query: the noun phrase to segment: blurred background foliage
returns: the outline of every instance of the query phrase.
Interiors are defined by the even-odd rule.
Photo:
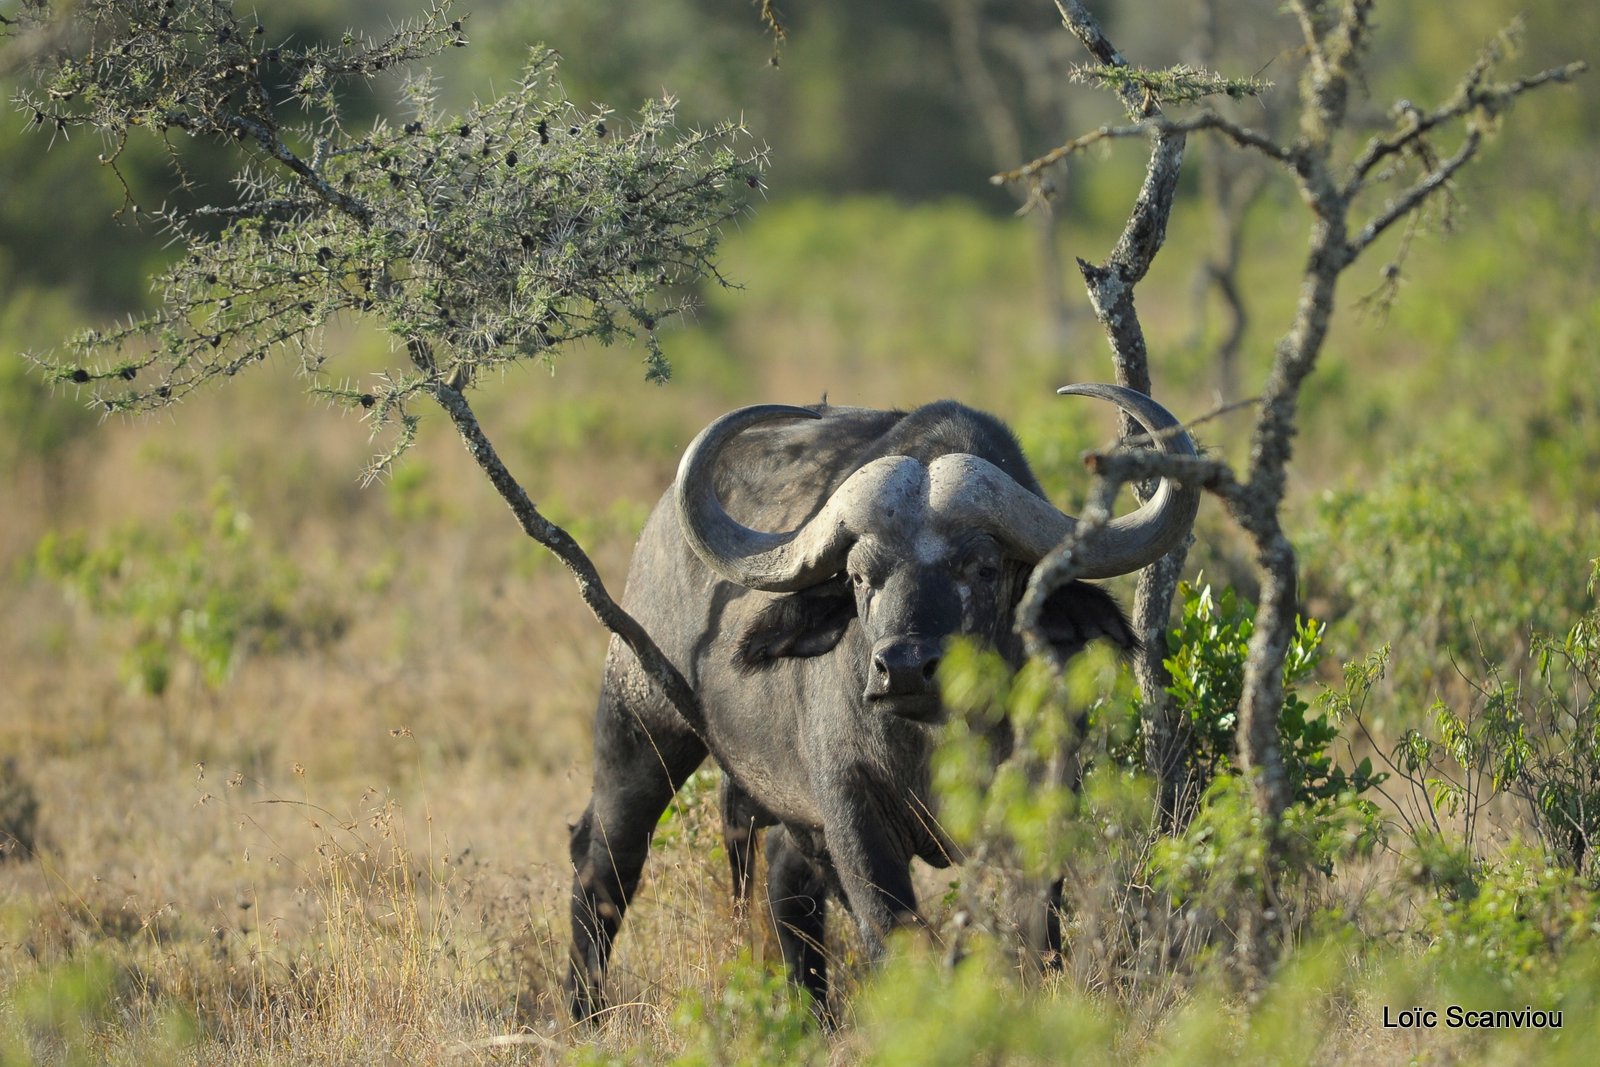
[[[1072,507],[1081,449],[1104,439],[1108,424],[1050,398],[1052,385],[1107,377],[1110,364],[1070,263],[1103,257],[1122,221],[1144,160],[1129,144],[1058,173],[1049,223],[1014,219],[1015,201],[985,176],[1118,114],[1111,97],[1068,83],[1076,49],[1050,5],[1032,0],[812,0],[780,9],[789,37],[776,46],[752,7],[729,0],[480,2],[470,9],[471,43],[432,62],[450,106],[508,84],[536,40],[558,47],[570,97],[630,109],[646,96],[674,93],[689,124],[740,114],[773,155],[760,200],[724,245],[723,273],[737,288],[708,288],[699,317],[667,338],[680,381],[666,391],[635,388],[619,353],[575,360],[557,378],[495,393],[519,460],[559,473],[563,458],[629,457],[645,471],[670,472],[672,452],[707,414],[756,399],[903,405],[954,395],[1011,418],[1057,500]],[[1389,470],[1426,469],[1405,509],[1426,508],[1436,488],[1458,523],[1484,507],[1524,511],[1528,523],[1574,545],[1578,574],[1600,495],[1600,376],[1593,374],[1600,303],[1592,282],[1600,265],[1600,98],[1581,85],[1526,100],[1459,186],[1455,210],[1435,214],[1409,246],[1390,305],[1381,263],[1402,251],[1394,240],[1347,279],[1344,319],[1308,392],[1295,473],[1303,526],[1316,542],[1307,577],[1324,611],[1381,595],[1382,582],[1356,581],[1367,551],[1339,521],[1395,492]],[[125,208],[122,185],[93,159],[103,146],[32,131],[20,115],[0,126],[0,337],[7,350],[46,348],[70,331],[143,306],[165,252],[159,232]],[[1356,103],[1356,137],[1397,99],[1440,100],[1480,47],[1520,13],[1525,21],[1510,73],[1565,61],[1600,39],[1600,12],[1549,1],[1484,0],[1450,7],[1400,0],[1382,5],[1366,96]],[[1216,351],[1225,316],[1202,278],[1218,225],[1198,174],[1219,146],[1196,138],[1168,243],[1141,295],[1159,393],[1172,408],[1196,416],[1225,396]],[[1218,0],[1208,39],[1198,3],[1176,2],[1158,19],[1143,9],[1105,6],[1100,13],[1121,49],[1147,66],[1202,59],[1228,74],[1257,74],[1277,84],[1260,98],[1231,105],[1246,122],[1280,128],[1293,113],[1292,26],[1266,0]],[[1240,284],[1249,316],[1236,381],[1248,393],[1294,300],[1303,222],[1287,184],[1269,182],[1243,215]],[[72,394],[51,396],[10,358],[0,368],[0,456],[48,509],[70,506],[64,454],[98,440]],[[271,34],[335,36],[346,23],[379,30],[407,12],[403,0],[364,0],[339,7],[289,0],[262,13]],[[136,199],[148,207],[175,195],[160,151],[136,142],[123,162]],[[223,196],[224,162],[179,144],[204,196]],[[1224,535],[1197,561],[1222,580],[1251,584]],[[1248,420],[1235,416],[1204,429],[1210,445],[1237,453]],[[355,373],[376,339],[351,335],[346,358]],[[391,105],[399,86],[380,80],[370,88],[372,110]],[[1516,613],[1496,625],[1552,624]],[[558,473],[542,495],[567,495]],[[42,514],[33,534],[67,516]]]
[[[1118,114],[1112,97],[1067,83],[1076,45],[1059,28],[1053,5],[1032,0],[807,0],[780,10],[790,35],[777,51],[754,10],[732,0],[673,0],[645,6],[612,0],[483,1],[470,6],[471,45],[434,60],[448,105],[508,85],[536,40],[562,51],[561,76],[573,100],[605,102],[625,113],[646,97],[673,92],[688,123],[740,115],[773,150],[763,201],[726,247],[726,276],[744,290],[712,293],[697,329],[675,339],[684,391],[739,399],[809,379],[844,401],[911,403],[929,394],[971,397],[1025,421],[1044,380],[1105,377],[1109,365],[1070,268],[1072,256],[1101,259],[1126,210],[1143,158],[1131,144],[1058,175],[1051,237],[1068,271],[1042,278],[1028,224],[1010,218],[1015,202],[985,177]],[[1470,466],[1490,495],[1512,490],[1545,503],[1596,497],[1597,435],[1571,433],[1600,415],[1588,374],[1600,304],[1595,295],[1600,99],[1582,87],[1547,93],[1517,109],[1500,140],[1460,181],[1459,210],[1413,244],[1398,303],[1385,315],[1356,313],[1360,295],[1381,285],[1379,256],[1349,279],[1349,319],[1310,389],[1302,470],[1318,484],[1414,451],[1473,456]],[[51,145],[20,116],[0,125],[0,333],[9,349],[47,346],[70,329],[142,306],[164,253],[159,236],[123,208],[123,191],[86,138]],[[1544,0],[1442,6],[1399,0],[1382,5],[1368,97],[1357,104],[1358,129],[1378,123],[1394,99],[1439,100],[1480,47],[1520,12],[1527,21],[1514,71],[1563,62],[1600,38],[1600,13]],[[1197,139],[1170,241],[1142,298],[1163,395],[1183,412],[1200,413],[1215,382],[1216,309],[1200,296],[1196,273],[1214,238],[1197,175],[1200,157],[1220,149]],[[1264,365],[1294,289],[1281,283],[1298,262],[1301,221],[1286,184],[1270,185],[1244,219],[1243,287],[1250,314],[1241,383]],[[1229,74],[1258,74],[1277,85],[1260,99],[1236,105],[1244,120],[1272,128],[1293,114],[1291,25],[1265,0],[1219,0],[1209,62]],[[1126,53],[1149,67],[1196,59],[1199,5],[1179,2],[1157,19],[1142,9],[1102,5],[1109,32]],[[348,23],[376,29],[407,13],[405,0],[361,0],[333,9],[304,0],[285,0],[262,14],[272,34],[333,37]],[[74,435],[67,424],[43,425],[36,388],[9,369],[0,374],[0,412],[30,411],[5,421],[5,447],[46,456]],[[123,164],[137,198],[148,209],[174,196],[161,152],[138,143]],[[180,146],[205,195],[217,196],[224,163]],[[1074,327],[1062,338],[1040,319],[1047,301],[1065,297]],[[1014,149],[1003,156],[994,135],[999,115],[1011,117]],[[374,84],[372,108],[389,105],[398,87]]]
[[[474,971],[451,955],[445,990],[418,982],[431,1012],[463,987],[555,1013],[561,948],[549,929],[567,878],[562,817],[575,812],[604,637],[545,554],[523,540],[438,419],[390,482],[365,491],[354,484],[372,449],[360,421],[308,403],[284,367],[153,421],[100,423],[72,392],[50,393],[15,355],[144,306],[165,252],[160,233],[132,213],[92,139],[53,140],[9,112],[0,118],[0,667],[0,775],[30,781],[26,823],[52,857],[47,874],[2,866],[0,975],[100,974],[64,947],[105,943],[115,914],[145,914],[118,953],[151,989],[192,987],[213,1039],[256,1024],[258,1004],[313,1003],[316,976],[360,964],[331,941],[309,954],[323,971],[234,964],[303,951],[294,937],[372,888],[330,879],[305,899],[305,870],[326,873],[330,829],[233,800],[214,778],[243,770],[236,796],[316,796],[361,823],[375,781],[428,814],[430,861],[470,838],[488,867],[405,880],[406,906],[431,923],[434,895],[458,905],[450,936],[493,944]],[[906,406],[951,395],[1009,419],[1055,502],[1074,510],[1086,486],[1078,453],[1112,436],[1112,414],[1052,394],[1060,383],[1109,378],[1112,367],[1071,262],[1104,259],[1137,188],[1146,153],[1130,143],[1057,173],[1050,221],[1014,217],[1017,201],[986,178],[1121,114],[1112,97],[1068,82],[1080,54],[1048,0],[793,0],[779,6],[789,36],[778,49],[747,0],[481,0],[467,5],[470,44],[433,62],[448,107],[509,85],[535,41],[558,48],[569,97],[631,113],[643,98],[674,93],[689,124],[741,115],[772,157],[752,213],[728,233],[720,264],[733,288],[707,287],[698,314],[663,335],[674,383],[646,385],[638,353],[584,348],[545,372],[516,368],[476,400],[488,431],[545,512],[577,533],[619,591],[634,536],[693,432],[728,407],[760,400]],[[1302,407],[1288,526],[1302,552],[1304,614],[1326,626],[1304,696],[1383,645],[1392,651],[1363,688],[1365,740],[1306,717],[1349,769],[1435,719],[1439,700],[1467,714],[1484,704],[1483,670],[1527,673],[1533,633],[1565,634],[1595,602],[1585,583],[1600,537],[1600,106],[1593,76],[1524,100],[1408,249],[1391,305],[1379,300],[1399,234],[1346,277],[1342,313]],[[1395,99],[1442,100],[1480,48],[1520,13],[1526,21],[1506,76],[1600,54],[1600,6],[1544,0],[1386,0],[1352,139],[1380,126]],[[1477,856],[1453,843],[1413,858],[1418,883],[1482,885],[1473,905],[1379,902],[1362,921],[1395,944],[1517,945],[1511,959],[1576,960],[1593,975],[1594,896],[1556,868]],[[1210,411],[1226,388],[1216,353],[1227,319],[1202,271],[1220,241],[1201,171],[1217,145],[1195,137],[1167,243],[1140,295],[1158,397],[1185,417]],[[1145,67],[1190,61],[1276,83],[1262,98],[1229,104],[1241,121],[1281,131],[1294,116],[1294,29],[1273,0],[1219,0],[1208,45],[1198,2],[1092,4],[1123,53]],[[686,1062],[717,1061],[695,1043],[718,1018],[774,1058],[819,1056],[765,977],[701,965],[705,943],[732,937],[727,912],[695,896],[633,911],[620,968],[662,974],[652,941],[679,946]],[[1311,1006],[1341,1018],[1493,985],[1458,959],[1390,964],[1332,950],[1311,956],[1256,1013],[1288,1034]],[[1138,1001],[1109,1009],[1066,980],[1046,990],[1059,1014],[1019,1031],[1017,1057],[1045,1060],[1075,1033],[1119,1032],[1120,1054],[1152,1060],[1247,1047],[1244,1021],[1204,997],[1154,1013],[1176,1027],[1158,1040]],[[1271,177],[1243,214],[1239,283],[1249,315],[1235,381],[1253,393],[1296,296],[1306,218],[1289,185]],[[857,1040],[863,1057],[905,1048],[939,1006],[994,1001],[989,962],[964,976],[887,981],[863,1003],[879,1034]],[[269,33],[322,38],[410,15],[411,0],[279,0],[259,8]],[[1253,598],[1246,556],[1208,504],[1191,564],[1218,590]],[[140,204],[155,207],[174,194],[161,151],[135,143],[121,164]],[[337,347],[353,380],[383,364],[381,338],[352,332]],[[1234,414],[1200,427],[1206,445],[1241,457],[1248,416]],[[1371,905],[1359,866],[1316,936]],[[225,195],[225,161],[179,146],[206,195]],[[260,910],[278,900],[271,944],[235,896],[244,877]],[[1373,1033],[1354,1026],[1332,1051],[1365,1063]],[[1580,915],[1581,935],[1534,937],[1557,914]],[[1557,997],[1553,985],[1500,985],[1493,996]],[[389,108],[399,85],[380,79],[362,108]],[[1589,987],[1576,980],[1559,992],[1577,1018]],[[1535,1035],[1503,1035],[1502,1054],[1527,1052]],[[980,1028],[1004,1016],[997,1008],[956,1014]],[[526,936],[539,945],[532,965],[506,945]],[[1252,840],[1222,826],[1215,847]],[[300,856],[269,873],[259,856]],[[672,862],[714,867],[691,849]]]

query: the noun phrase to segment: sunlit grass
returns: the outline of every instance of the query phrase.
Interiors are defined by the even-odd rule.
[[[231,1063],[630,1061],[893,1061],[946,1023],[956,1050],[1008,1019],[1018,1060],[1045,1063],[1069,1039],[1084,1058],[1178,1063],[1219,1056],[1384,1063],[1423,1054],[1497,1062],[1577,1056],[1563,1034],[1385,1032],[1382,1006],[1521,996],[1560,1000],[1577,1026],[1591,969],[1580,951],[1557,979],[1506,988],[1431,944],[1406,859],[1383,854],[1307,897],[1306,954],[1257,1000],[1218,972],[1109,951],[1130,889],[1104,865],[1082,864],[1067,972],[1036,986],[1016,982],[1002,923],[955,973],[945,967],[960,899],[947,872],[921,872],[921,891],[942,938],[929,955],[913,945],[876,980],[839,920],[832,941],[848,1026],[828,1045],[791,1023],[763,918],[735,914],[710,794],[693,793],[660,839],[618,945],[612,990],[617,1008],[595,1032],[571,1029],[565,1013],[567,825],[586,799],[590,716],[606,641],[559,567],[538,559],[440,421],[394,480],[363,491],[354,483],[372,448],[360,422],[306,402],[290,372],[268,373],[243,390],[222,390],[162,421],[86,427],[62,414],[77,444],[38,446],[9,471],[0,539],[0,750],[37,799],[36,855],[0,861],[0,1062]],[[1004,266],[1021,253],[1015,224],[957,208],[862,201],[817,250],[833,204],[795,205],[730,240],[727,259],[748,290],[717,295],[697,326],[664,339],[678,370],[673,386],[648,386],[629,353],[596,349],[550,376],[518,370],[483,394],[482,419],[535,499],[579,532],[618,592],[637,530],[695,430],[729,406],[762,400],[894,404],[952,395],[1009,418],[1061,504],[1083,490],[1076,452],[1111,436],[1113,419],[1052,395],[1067,380],[1107,377],[1104,343],[1085,318],[1079,355],[1041,351],[1034,296]],[[1468,524],[1476,492],[1526,501],[1483,514],[1582,516],[1594,385],[1572,369],[1596,362],[1586,303],[1543,321],[1519,314],[1517,294],[1460,282],[1381,327],[1350,314],[1308,408],[1297,467],[1296,529],[1330,531],[1314,503],[1326,489],[1361,494],[1402,455],[1430,454],[1470,484],[1428,511]],[[103,545],[128,528],[149,530],[151,551],[184,551],[179,513],[200,513],[221,485],[250,522],[250,553],[335,609],[343,625],[310,641],[247,646],[216,676],[179,656],[161,696],[128,686],[128,613],[67,600],[58,581],[24,564],[51,532]],[[1364,618],[1409,637],[1407,677],[1453,678],[1452,650],[1424,636],[1474,619],[1413,619],[1357,544],[1327,548],[1371,580],[1357,611],[1328,588],[1330,668],[1401,634],[1347,631]],[[1187,343],[1188,279],[1175,267],[1142,293],[1165,403],[1187,416],[1210,406],[1205,346]],[[1503,228],[1462,231],[1445,254],[1418,260],[1409,302],[1461,267],[1478,277]],[[1256,352],[1271,344],[1274,275],[1296,252],[1262,225]],[[1215,581],[1249,576],[1207,513],[1195,562]],[[1515,575],[1474,589],[1474,610],[1517,632]],[[885,254],[947,232],[964,261],[927,275],[918,256]],[[1540,572],[1581,583],[1588,546],[1578,517],[1567,569],[1543,552]],[[1471,547],[1495,538],[1461,533],[1453,573],[1480,574]],[[1168,254],[1179,259],[1203,239],[1181,211]],[[1414,721],[1426,707],[1380,692],[1388,722]],[[1201,429],[1215,446],[1238,447],[1226,419]],[[1325,940],[1341,924],[1369,936],[1372,946]],[[1459,416],[1427,417],[1446,383]],[[1474,327],[1439,339],[1440,324],[1471,315]],[[1580,280],[1543,279],[1558,304]],[[1315,1044],[1295,1022],[1309,1017],[1328,1030]],[[845,295],[822,284],[828,270],[851,279]],[[350,337],[355,364],[374,338]],[[1551,374],[1526,374],[1525,349]]]

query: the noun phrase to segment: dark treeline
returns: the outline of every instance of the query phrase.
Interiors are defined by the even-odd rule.
[[[768,195],[882,193],[907,201],[960,196],[1001,214],[1017,204],[986,178],[1116,115],[1110,97],[1071,82],[1071,70],[1084,59],[1046,0],[793,0],[777,8],[787,37],[776,42],[756,6],[737,0],[667,0],[646,6],[615,0],[483,1],[469,5],[469,46],[435,62],[451,104],[513,80],[532,43],[543,42],[563,53],[563,80],[575,101],[602,102],[625,114],[647,98],[673,92],[687,121],[707,123],[741,115],[773,151]],[[140,303],[152,244],[112,219],[124,196],[116,177],[80,164],[102,151],[101,144],[59,143],[47,154],[19,139],[41,136],[20,113],[0,128],[0,279],[9,287],[65,288],[105,311]],[[1428,100],[1482,44],[1522,12],[1530,70],[1558,61],[1582,42],[1600,42],[1600,13],[1549,1],[1486,0],[1444,7],[1406,0],[1384,7],[1378,41],[1386,84],[1372,86],[1372,121],[1395,92]],[[1191,0],[1152,20],[1137,6],[1096,4],[1119,46],[1147,66],[1203,62],[1231,75],[1257,75],[1278,83],[1260,99],[1239,106],[1244,119],[1268,127],[1289,111],[1292,27],[1269,0]],[[1592,205],[1596,195],[1593,137],[1600,104],[1591,94],[1571,93],[1513,125],[1510,146],[1468,180],[1505,196],[1523,183],[1561,190],[1572,209]],[[377,29],[412,13],[410,0],[370,0],[336,7],[296,0],[260,10],[267,32],[287,39],[336,38],[351,20]],[[150,146],[137,146],[122,168],[147,210],[165,200],[164,163]],[[1062,181],[1057,210],[1117,217],[1121,204],[1097,204],[1076,181]],[[180,145],[198,182],[218,181],[216,166]],[[393,98],[396,87],[381,80],[373,85],[375,107]],[[39,197],[73,206],[70,212],[38,212]],[[1186,196],[1200,187],[1191,170]]]

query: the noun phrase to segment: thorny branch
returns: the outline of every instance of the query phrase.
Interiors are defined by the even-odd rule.
[[[1151,386],[1146,342],[1134,302],[1134,288],[1143,279],[1163,243],[1184,154],[1186,130],[1167,125],[1154,96],[1131,79],[1109,80],[1135,124],[1128,127],[1154,139],[1146,175],[1125,227],[1104,266],[1078,260],[1093,310],[1111,345],[1117,383],[1150,394]],[[1142,645],[1135,657],[1135,672],[1144,702],[1147,764],[1162,784],[1160,807],[1165,822],[1176,819],[1183,733],[1174,702],[1166,691],[1171,679],[1164,665],[1165,634],[1171,603],[1187,554],[1187,541],[1140,573],[1133,608],[1133,625]],[[1107,519],[1117,484],[1106,482],[1105,498],[1092,497],[1090,508],[1073,537],[1046,558],[1033,574],[1018,617],[1018,627],[1031,650],[1042,646],[1038,617],[1047,596],[1074,576],[1074,547],[1093,537]],[[1065,25],[1104,68],[1125,70],[1128,65],[1080,0],[1055,0]],[[1020,169],[1019,178],[1034,181],[1047,164],[1036,162]],[[1112,135],[1108,126],[1082,139],[1075,150]],[[1137,433],[1138,426],[1126,414],[1122,421],[1124,434]]]
[[[184,255],[160,279],[162,304],[145,316],[71,339],[67,358],[30,356],[55,384],[88,387],[105,412],[148,412],[172,405],[202,385],[226,380],[287,346],[296,349],[313,394],[358,413],[395,440],[367,472],[380,473],[414,438],[419,420],[408,404],[427,396],[447,412],[467,448],[528,534],[563,560],[595,616],[629,648],[694,730],[705,730],[695,694],[642,628],[608,595],[591,561],[566,531],[545,519],[499,459],[464,394],[484,369],[528,358],[549,362],[560,345],[581,337],[644,339],[649,377],[665,378],[668,369],[655,337],[658,324],[684,307],[669,286],[711,276],[719,226],[742,211],[742,189],[759,187],[765,152],[741,147],[742,129],[730,124],[681,134],[670,98],[645,105],[633,127],[608,128],[606,109],[581,111],[559,90],[552,53],[535,54],[515,88],[457,117],[438,112],[428,78],[404,85],[411,122],[376,121],[359,136],[348,132],[338,86],[467,43],[452,0],[435,0],[420,18],[372,41],[348,33],[338,45],[273,43],[259,21],[241,22],[227,0],[80,0],[69,17],[47,22],[44,4],[28,5],[28,33],[56,34],[72,46],[29,55],[41,90],[22,89],[16,103],[34,129],[98,129],[111,147],[112,168],[136,129],[165,139],[172,130],[221,142],[245,155],[229,200],[156,214]],[[412,367],[382,371],[362,386],[327,381],[323,329],[345,315],[369,318],[392,336]],[[170,158],[180,185],[188,182],[175,151]],[[285,118],[284,103],[299,103],[301,118]],[[196,222],[227,219],[220,231]]]
[[[1079,0],[1054,0],[1064,24],[1100,64],[1107,67],[1127,67],[1128,63],[1105,35],[1096,19]],[[1154,101],[1129,83],[1118,87],[1118,93],[1130,115],[1136,117],[1147,117],[1158,112]]]
[[[1522,94],[1545,85],[1569,81],[1586,68],[1580,62],[1495,85],[1488,78],[1502,51],[1498,43],[1487,48],[1446,103],[1427,113],[1402,103],[1397,130],[1371,138],[1347,163],[1336,159],[1335,136],[1347,123],[1347,109],[1370,34],[1372,0],[1353,0],[1338,7],[1290,0],[1307,46],[1298,137],[1286,145],[1207,111],[1177,122],[1152,113],[1151,101],[1120,93],[1135,122],[1093,131],[994,181],[1032,180],[1054,162],[1107,138],[1146,136],[1156,141],[1145,190],[1107,267],[1082,266],[1116,354],[1119,374],[1144,374],[1143,343],[1131,303],[1131,288],[1158,248],[1170,200],[1160,201],[1162,150],[1187,132],[1208,130],[1287,169],[1314,219],[1299,297],[1289,328],[1279,342],[1262,394],[1244,477],[1219,458],[1164,455],[1126,448],[1089,455],[1087,461],[1096,478],[1085,517],[1072,536],[1042,563],[1024,601],[1021,623],[1030,648],[1039,648],[1035,613],[1047,594],[1074,574],[1071,556],[1103,527],[1117,486],[1162,475],[1197,485],[1215,494],[1253,543],[1262,584],[1238,718],[1240,762],[1253,777],[1258,808],[1274,836],[1290,797],[1276,730],[1282,699],[1282,667],[1297,616],[1296,557],[1280,518],[1302,384],[1313,369],[1329,332],[1338,278],[1385,231],[1449,188],[1452,178],[1474,157],[1490,124]],[[1377,167],[1394,157],[1420,161],[1423,172],[1352,234],[1349,218],[1370,181],[1393,176]],[[1068,26],[1103,63],[1123,63],[1080,4],[1056,0]],[[1448,156],[1434,152],[1427,138],[1464,122],[1462,141]],[[1164,630],[1140,630],[1140,637],[1158,646]],[[1270,951],[1263,940],[1250,947],[1256,954]]]

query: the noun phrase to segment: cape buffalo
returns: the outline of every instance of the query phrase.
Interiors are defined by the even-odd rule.
[[[570,995],[574,1017],[588,1019],[599,1009],[607,960],[661,815],[684,780],[711,754],[730,782],[727,810],[740,822],[776,826],[768,835],[768,898],[789,972],[826,1012],[826,970],[821,949],[825,898],[842,897],[874,954],[892,927],[918,921],[909,867],[912,857],[943,867],[951,860],[932,813],[928,766],[943,711],[934,675],[947,639],[968,634],[990,643],[1016,665],[1024,658],[1013,611],[1033,566],[1074,527],[1074,519],[1048,504],[1012,433],[997,418],[946,400],[906,412],[827,406],[756,406],[729,413],[706,428],[685,452],[676,482],[648,519],[633,558],[623,602],[697,691],[707,721],[704,740],[689,728],[616,639],[609,648],[596,716],[593,794],[570,836],[574,869]],[[1163,481],[1147,504],[1111,523],[1077,559],[1085,578],[1131,573],[1163,555],[1187,535],[1197,510],[1199,490]],[[1045,605],[1044,628],[1064,656],[1100,636],[1129,648],[1136,640],[1115,601],[1095,586],[1074,581]],[[1193,444],[1170,413],[1143,394],[1112,385],[1081,385],[1062,390],[1111,400],[1134,415],[1163,450],[1193,454]]]

